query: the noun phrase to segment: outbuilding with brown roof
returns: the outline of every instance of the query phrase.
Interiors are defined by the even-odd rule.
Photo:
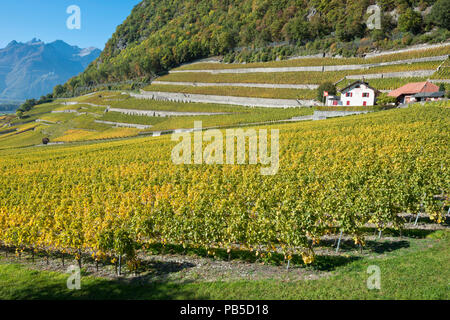
[[[416,100],[414,96],[419,93],[426,93],[439,92],[439,87],[436,85],[428,81],[423,82],[410,83],[390,92],[388,96],[397,98],[398,103],[406,103],[415,102]]]

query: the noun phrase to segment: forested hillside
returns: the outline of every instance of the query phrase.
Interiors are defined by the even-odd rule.
[[[371,0],[188,0],[144,0],[134,8],[131,14],[112,36],[100,57],[81,75],[72,79],[58,90],[60,96],[76,94],[85,89],[102,83],[113,83],[128,80],[147,82],[155,75],[180,64],[204,57],[219,55],[224,55],[227,62],[251,62],[281,59],[291,55],[325,52],[347,56],[359,54],[378,48],[391,48],[423,42],[439,42],[450,38],[448,29],[450,0],[377,0],[382,10],[382,30],[369,30],[365,24],[369,16],[366,8],[376,2]]]

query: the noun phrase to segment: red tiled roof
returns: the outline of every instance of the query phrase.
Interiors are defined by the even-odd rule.
[[[398,97],[402,95],[407,95],[420,93],[429,92],[437,92],[439,91],[439,87],[427,81],[425,82],[409,83],[389,93],[388,96],[394,97]]]

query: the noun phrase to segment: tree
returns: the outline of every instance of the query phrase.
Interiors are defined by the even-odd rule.
[[[305,21],[303,17],[301,16],[291,20],[287,23],[283,29],[284,37],[289,41],[292,43],[297,43],[308,40],[310,37],[309,29],[309,25],[307,21]]]
[[[318,101],[322,101],[324,100],[324,96],[323,95],[325,90],[330,95],[335,95],[337,94],[337,90],[335,85],[331,82],[324,82],[326,83],[322,83],[317,90],[317,99]]]
[[[431,22],[433,24],[443,28],[450,29],[450,0],[438,0],[433,6],[429,16],[428,15],[427,20]]]
[[[18,109],[18,111],[26,112],[31,110],[37,103],[38,102],[34,99],[27,99]]]
[[[446,91],[446,87],[444,83],[441,83],[439,86],[439,91],[444,92]]]
[[[218,34],[217,39],[218,53],[221,54],[225,53],[228,50],[234,47],[235,45],[235,41],[232,34],[228,32],[220,32],[222,33]]]
[[[56,85],[54,88],[53,92],[53,96],[56,97],[58,97],[62,95],[65,91],[63,86],[61,85]]]
[[[419,33],[422,28],[423,19],[420,13],[416,12],[411,8],[408,8],[399,18],[398,25],[399,29],[404,32],[411,32],[415,34]]]
[[[385,106],[391,104],[395,104],[397,100],[395,99],[397,98],[389,96],[385,93],[381,95],[377,98],[377,105]]]

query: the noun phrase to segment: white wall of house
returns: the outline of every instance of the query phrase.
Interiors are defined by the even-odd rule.
[[[375,105],[376,99],[376,95],[374,90],[364,84],[359,84],[361,85],[356,85],[347,89],[347,90],[342,92],[341,97],[342,106],[371,106]]]
[[[340,102],[340,97],[334,96],[327,96],[326,99],[326,106],[341,106],[342,104],[341,100]]]

